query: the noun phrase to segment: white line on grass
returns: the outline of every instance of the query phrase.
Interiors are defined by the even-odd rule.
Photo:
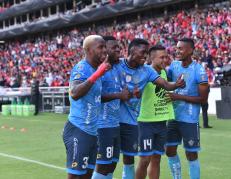
[[[0,156],[7,157],[7,158],[11,158],[27,162],[32,163],[33,163],[47,167],[53,168],[61,170],[65,170],[65,168],[57,166],[51,164],[43,163],[45,162],[40,162],[38,161],[25,158],[16,156],[3,153],[0,152]],[[116,179],[118,178],[114,178],[112,179]]]
[[[38,161],[25,158],[17,156],[7,154],[3,153],[0,153],[0,156],[7,157],[7,158],[11,158],[27,162],[33,163],[47,167],[52,168],[58,169],[61,170],[65,170],[65,168],[64,168],[50,164],[44,163],[45,162],[40,162]]]

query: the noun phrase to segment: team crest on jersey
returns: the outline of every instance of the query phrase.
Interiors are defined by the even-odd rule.
[[[132,78],[131,77],[130,75],[126,75],[126,82],[130,82]]]
[[[193,140],[189,140],[188,143],[190,146],[193,146],[194,142]]]
[[[72,168],[79,166],[78,165],[78,163],[77,162],[73,162],[72,164]]]
[[[82,74],[77,73],[75,76],[75,79],[80,79],[81,75]]]

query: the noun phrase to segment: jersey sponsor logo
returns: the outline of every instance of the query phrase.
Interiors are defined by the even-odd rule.
[[[101,154],[97,154],[97,159],[99,159],[103,156]]]
[[[87,108],[87,116],[85,122],[87,124],[91,123],[90,122],[90,120],[92,113],[92,109],[91,111],[92,107],[92,104],[88,103],[87,106],[88,110]]]
[[[165,96],[166,91],[162,88],[158,86],[156,86],[155,91],[156,96],[158,96],[160,98],[164,98]]]
[[[73,144],[74,142],[73,149],[73,160],[75,160],[77,153],[78,143],[78,139],[77,138],[73,138]]]
[[[72,168],[74,168],[78,166],[78,163],[77,162],[73,162],[72,164]]]

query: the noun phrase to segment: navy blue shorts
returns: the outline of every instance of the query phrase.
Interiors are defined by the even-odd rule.
[[[139,136],[139,151],[138,155],[141,156],[150,156],[156,154],[160,155],[164,154],[164,146],[166,142],[167,134],[167,130],[166,121],[161,121],[159,122],[138,122]]]
[[[199,123],[189,123],[177,121],[170,121],[167,126],[168,130],[167,135],[167,141],[166,146],[176,146],[180,144],[181,144],[182,140],[183,140],[184,147],[186,151],[191,152],[198,152],[200,149],[200,136]]]
[[[64,127],[63,134],[63,140],[66,148],[67,160],[66,166],[67,168],[67,172],[71,174],[78,175],[83,175],[87,173],[87,169],[94,169],[95,167],[96,158],[97,150],[97,137],[89,134],[83,131],[68,121],[65,125]]]
[[[99,164],[110,164],[113,162],[117,162],[119,161],[120,149],[120,127],[116,127],[112,128],[102,128],[98,129],[98,151],[96,163]]]
[[[136,125],[132,125],[124,123],[120,123],[120,128],[121,146],[121,152],[125,155],[132,156],[136,156],[138,152],[138,126]]]

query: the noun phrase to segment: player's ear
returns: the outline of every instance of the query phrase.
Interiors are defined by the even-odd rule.
[[[192,56],[194,54],[194,50],[195,49],[191,48],[190,47],[189,52]]]
[[[131,47],[130,52],[131,57],[134,53],[135,51],[135,46]]]
[[[86,54],[90,54],[91,52],[91,48],[87,47],[85,47],[84,50]]]

